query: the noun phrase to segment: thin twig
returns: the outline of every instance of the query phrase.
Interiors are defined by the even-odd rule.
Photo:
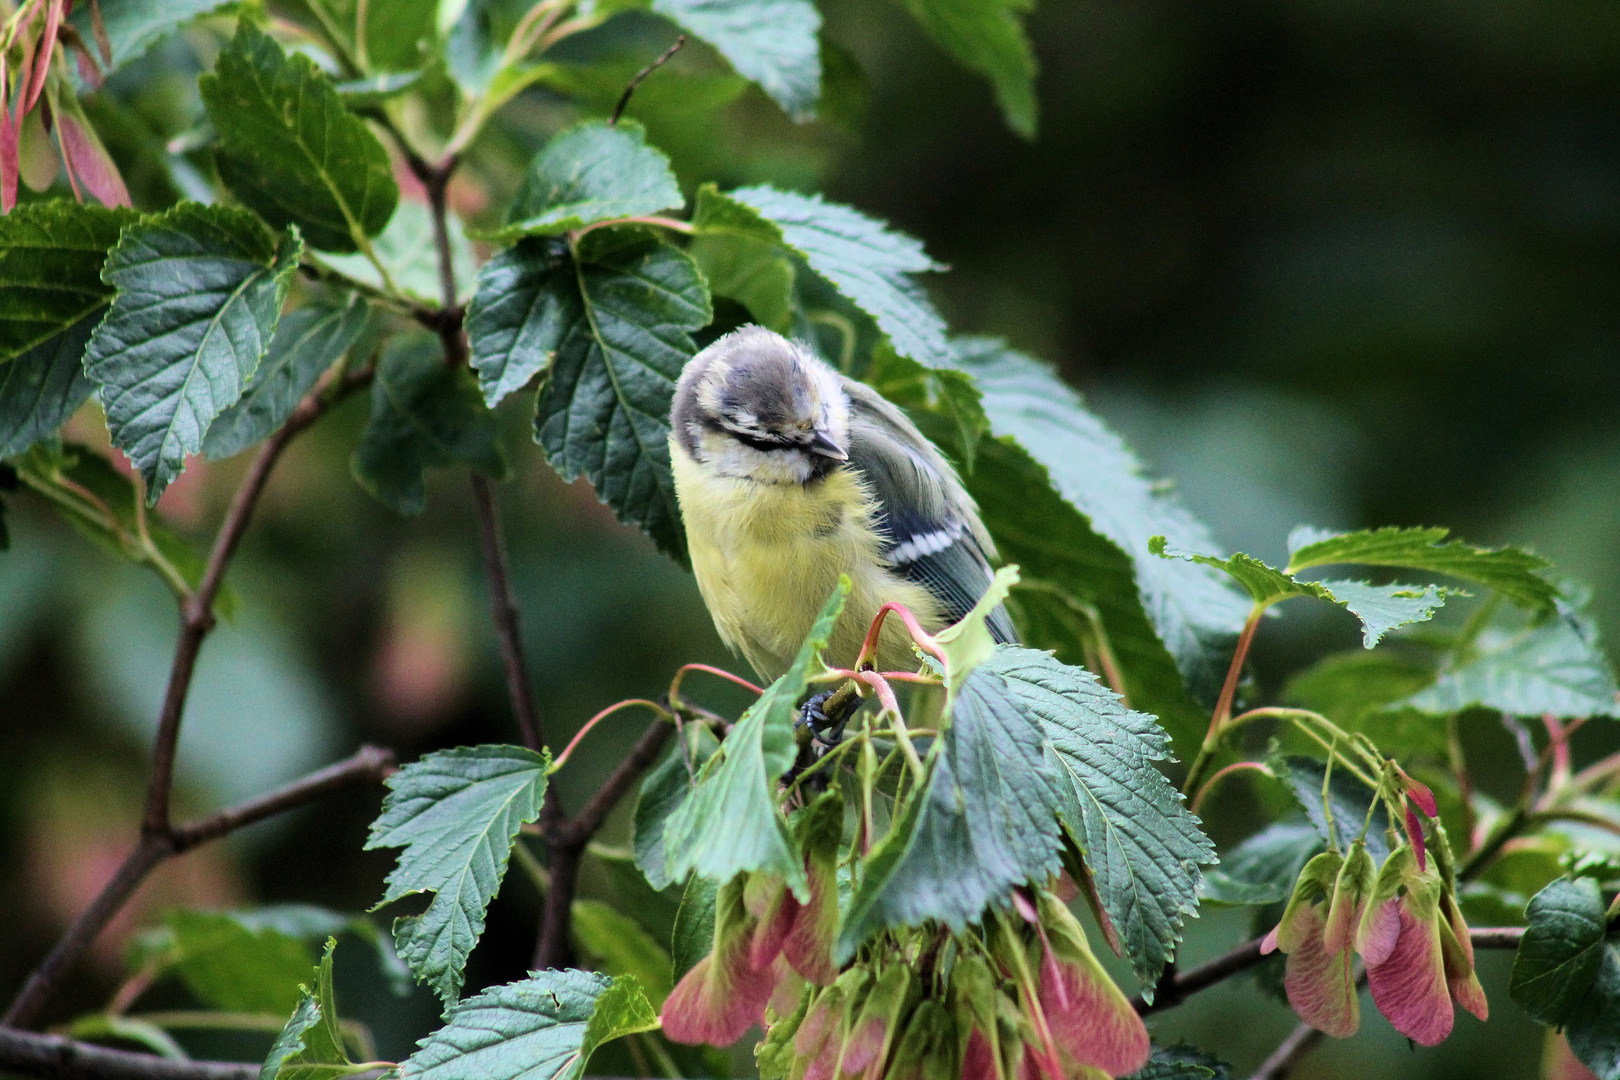
[[[0,1027],[0,1069],[58,1080],[257,1080],[260,1070],[259,1064],[175,1060],[150,1054],[113,1049],[70,1039],[59,1035],[47,1035]]]
[[[1325,1034],[1301,1022],[1291,1033],[1252,1075],[1251,1080],[1284,1080],[1299,1061],[1319,1044]]]
[[[482,556],[488,582],[491,618],[495,628],[515,720],[524,745],[537,753],[544,745],[544,738],[522,647],[518,608],[510,579],[509,563],[493,490],[488,479],[473,471],[470,475],[477,516]]]
[[[643,80],[655,70],[674,56],[684,45],[687,39],[684,33],[677,36],[675,42],[658,57],[634,76],[626,87],[614,108],[607,122],[610,127],[616,125],[634,92]]]

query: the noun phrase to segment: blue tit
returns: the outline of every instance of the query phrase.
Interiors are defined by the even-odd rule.
[[[842,376],[801,346],[759,326],[746,326],[715,341],[687,363],[676,386],[669,450],[695,578],[722,639],[768,680],[785,672],[841,574],[849,575],[853,588],[829,647],[828,663],[853,664],[871,620],[884,602],[902,602],[931,633],[963,617],[989,585],[995,549],[973,502],[950,464],[903,413],[871,388]],[[900,619],[887,619],[876,660],[879,670],[917,670],[917,659]],[[998,606],[988,623],[997,641],[1017,641],[1007,612]]]

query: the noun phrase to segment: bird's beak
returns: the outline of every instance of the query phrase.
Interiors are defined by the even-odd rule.
[[[847,452],[820,430],[816,430],[808,448],[811,452],[841,462],[846,461],[850,458]]]

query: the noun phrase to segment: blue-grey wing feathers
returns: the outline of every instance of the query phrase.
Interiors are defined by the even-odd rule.
[[[872,490],[881,512],[880,528],[886,533],[884,554],[896,571],[931,591],[951,623],[966,615],[990,584],[994,545],[978,516],[977,509],[948,462],[902,412],[871,388],[846,378],[843,384],[852,406],[849,453],[851,466],[861,472]],[[998,606],[988,618],[988,627],[998,642],[1016,643],[1018,639],[1005,608]]]

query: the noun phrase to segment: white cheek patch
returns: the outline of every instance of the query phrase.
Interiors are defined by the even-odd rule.
[[[813,467],[808,455],[796,449],[761,451],[745,445],[722,433],[706,430],[699,437],[700,459],[721,476],[771,484],[804,484],[812,477]]]
[[[948,527],[913,536],[895,547],[888,555],[889,561],[896,566],[908,564],[922,558],[943,551],[959,540],[967,529],[965,523],[957,522]]]

